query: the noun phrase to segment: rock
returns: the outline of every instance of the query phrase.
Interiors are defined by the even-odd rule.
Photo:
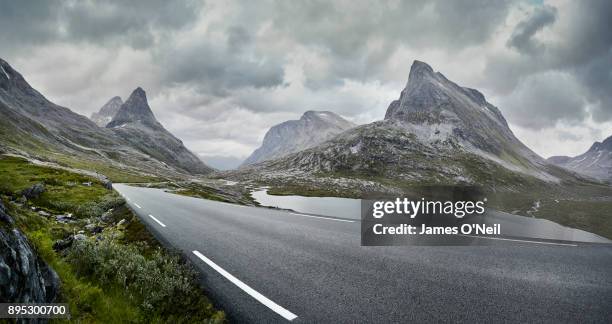
[[[77,232],[79,233],[77,234],[83,234],[86,232],[82,230],[81,230]]]
[[[104,187],[105,188],[109,190],[112,190],[112,182],[109,180],[104,180],[102,183]]]
[[[125,219],[121,219],[116,225],[118,226],[122,225],[126,223],[126,220]]]
[[[92,186],[92,182],[83,182],[82,185],[90,187]]]
[[[56,215],[55,217],[56,221],[60,222],[61,223],[72,223],[76,221],[70,216],[72,215]]]
[[[107,222],[111,219],[112,215],[112,209],[110,209],[110,210],[102,214],[100,218],[101,218],[102,221]]]
[[[22,192],[22,196],[29,200],[33,199],[37,199],[41,194],[45,192],[45,188],[43,183],[37,183],[35,184],[29,188],[23,190]]]
[[[12,218],[7,214],[6,209],[1,200],[0,201],[0,222],[9,224],[13,224],[14,222]]]
[[[70,236],[64,239],[58,240],[53,244],[53,249],[56,251],[61,251],[69,247],[73,244],[74,240],[74,236]]]
[[[4,303],[9,302],[34,303],[47,303],[54,302],[58,295],[60,283],[59,278],[55,272],[38,256],[37,256],[24,235],[15,228],[8,228],[5,226],[0,226],[0,302]],[[0,219],[11,218],[5,211],[4,206],[0,206]],[[12,224],[12,220],[4,222]]]
[[[95,226],[91,231],[92,234],[96,234],[101,233],[104,229],[104,227],[100,226]]]
[[[85,229],[91,231],[94,227],[95,229],[96,225],[92,223],[85,225]]]
[[[87,236],[81,233],[74,235],[74,240],[79,241],[86,240],[87,238]]]
[[[42,210],[38,212],[39,215],[44,217],[48,217],[51,216],[48,212],[44,211],[42,211]]]

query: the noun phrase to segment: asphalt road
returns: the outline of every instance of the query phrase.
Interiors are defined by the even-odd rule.
[[[169,194],[157,189],[139,188],[116,184],[115,189],[122,194],[139,217],[167,244],[183,252],[202,274],[202,281],[212,299],[229,315],[231,321],[254,323],[294,322],[299,323],[368,323],[455,322],[549,322],[612,323],[612,247],[600,245],[568,246],[509,241],[499,241],[490,246],[430,247],[360,247],[360,221],[297,214],[264,208],[246,207]]]

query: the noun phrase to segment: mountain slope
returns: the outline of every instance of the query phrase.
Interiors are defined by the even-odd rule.
[[[595,142],[588,151],[575,157],[561,156],[555,156],[548,158],[549,162],[556,165],[597,179],[607,181],[612,181],[612,135],[602,142]]]
[[[159,175],[177,177],[184,176],[185,171],[179,167],[163,162],[133,146],[111,129],[98,127],[95,123],[84,116],[74,113],[70,109],[56,105],[30,86],[20,73],[15,70],[5,61],[0,58],[0,110],[2,117],[0,121],[0,151],[13,153],[77,168],[98,171],[113,177],[117,175],[125,179],[126,174],[144,177]]]
[[[356,178],[399,186],[414,184],[477,184],[493,188],[515,190],[520,187],[536,185],[554,185],[568,179],[574,179],[571,174],[552,166],[525,146],[513,135],[500,111],[488,102],[480,92],[457,85],[423,62],[415,61],[411,68],[408,82],[399,99],[390,104],[384,120],[352,128],[317,146],[237,172],[232,175],[267,179],[316,176],[317,177]]]
[[[182,142],[165,129],[156,119],[148,104],[145,91],[139,87],[134,90],[126,102],[122,105],[113,118],[106,127],[113,131],[132,146],[149,155],[161,161],[170,165],[176,166],[191,173],[209,173],[214,170],[207,166],[196,156],[184,146]]]
[[[103,105],[99,111],[92,114],[90,118],[95,123],[100,127],[104,127],[110,122],[117,112],[123,103],[122,99],[116,95],[108,101],[105,105]]]
[[[303,114],[299,120],[292,120],[281,123],[270,128],[264,138],[262,145],[257,149],[244,161],[243,165],[253,164],[263,161],[277,158],[312,147],[325,141],[346,130],[356,126],[354,123],[346,120],[333,112],[325,111],[308,111]]]

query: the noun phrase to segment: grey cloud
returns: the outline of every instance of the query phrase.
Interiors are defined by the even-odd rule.
[[[155,31],[163,32],[168,30],[179,29],[194,21],[202,4],[190,0],[183,1],[145,0],[131,1],[109,0],[92,2],[84,1],[40,0],[42,1],[0,1],[0,40],[9,41],[14,45],[18,44],[31,45],[38,43],[46,43],[56,41],[87,41],[99,44],[104,42],[113,41],[119,44],[128,44],[136,48],[144,48],[153,45]]]
[[[191,84],[203,90],[219,96],[227,96],[230,91],[245,87],[263,88],[283,85],[283,73],[282,62],[273,62],[264,58],[256,59],[242,55],[225,47],[203,41],[204,42],[183,48],[165,48],[163,52],[159,54],[158,58],[167,68],[164,72],[164,79],[172,84]]]
[[[534,35],[545,27],[554,23],[557,15],[557,9],[550,6],[544,6],[535,10],[532,15],[525,20],[520,22],[515,28],[508,42],[508,46],[516,48],[520,51],[529,52],[534,52],[541,49],[543,45],[532,38]]]
[[[582,95],[583,91],[572,75],[556,72],[549,72],[532,76],[523,81],[512,94],[505,98],[501,103],[509,120],[526,128],[537,129],[554,126],[557,122],[572,123],[578,123],[588,116],[584,108],[586,102]]]

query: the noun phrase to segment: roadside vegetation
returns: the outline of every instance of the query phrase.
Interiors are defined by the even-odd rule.
[[[214,308],[199,285],[195,271],[178,254],[162,248],[139,220],[126,206],[122,198],[94,178],[62,170],[34,165],[20,158],[0,156],[0,196],[17,226],[28,238],[37,252],[57,273],[61,279],[60,302],[68,303],[72,317],[70,321],[80,323],[218,323],[226,321],[224,313]],[[34,186],[44,187],[44,191],[34,197],[25,199],[23,191]]]

